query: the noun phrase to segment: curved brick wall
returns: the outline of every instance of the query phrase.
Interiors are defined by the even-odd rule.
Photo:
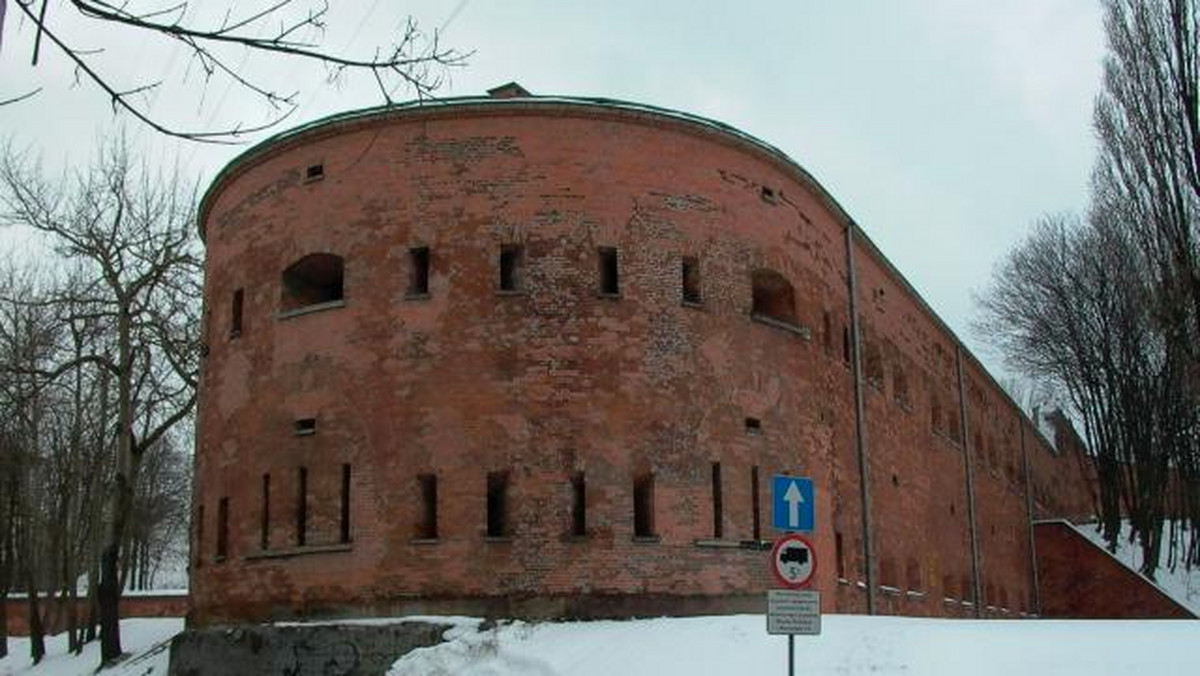
[[[200,217],[207,248],[206,341],[196,468],[191,617],[194,622],[406,611],[445,611],[577,615],[756,608],[769,581],[761,542],[770,537],[769,476],[782,471],[814,477],[818,485],[816,545],[823,558],[816,586],[826,592],[826,610],[862,611],[864,602],[852,371],[842,359],[847,308],[845,215],[801,169],[763,143],[707,121],[610,102],[560,99],[473,100],[342,116],[261,144],[230,165],[207,194]],[[870,243],[859,239],[856,250],[863,326],[865,408],[881,611],[914,614],[963,614],[963,591],[972,574],[960,404],[967,410],[967,445],[974,446],[981,581],[998,613],[1031,611],[1032,584],[1022,448],[1057,462],[983,370],[964,354],[964,398],[954,372],[955,341]],[[756,319],[752,279],[765,279],[763,308],[777,314],[779,278],[792,286],[794,322]],[[602,294],[603,249],[615,249],[619,294]],[[341,258],[340,301],[302,284],[333,284],[335,257],[315,258],[284,272],[313,253]],[[501,251],[516,252],[516,291],[499,291]],[[415,248],[428,250],[428,292],[413,292]],[[689,283],[699,302],[683,302],[683,260],[694,265]]]

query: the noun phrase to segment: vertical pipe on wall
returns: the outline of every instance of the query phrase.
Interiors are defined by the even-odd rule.
[[[855,408],[855,438],[859,472],[861,509],[862,543],[864,557],[867,594],[867,612],[871,615],[876,614],[876,591],[874,568],[873,530],[871,517],[870,478],[864,409],[864,400],[861,367],[860,332],[857,303],[857,279],[854,261],[854,222],[848,219],[846,227],[846,258],[851,340],[851,362]]]
[[[1040,582],[1038,573],[1034,527],[1035,517],[1032,490],[1033,485],[1031,466],[1029,462],[1025,434],[1024,412],[1019,412],[1018,417],[1019,438],[1024,479],[1024,487],[1027,517],[1027,526],[1029,545],[1029,558],[1032,588],[1032,614],[1040,616]]]
[[[967,398],[964,383],[962,364],[962,345],[955,344],[955,365],[959,397],[959,409],[962,449],[963,453],[966,483],[970,546],[971,550],[972,579],[975,617],[981,617],[985,600],[982,595],[981,575],[975,502],[975,491],[973,473],[973,450],[969,446],[970,433],[966,408]]]

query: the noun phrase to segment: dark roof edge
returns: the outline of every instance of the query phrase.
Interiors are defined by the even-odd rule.
[[[230,160],[215,176],[199,202],[197,226],[204,240],[204,231],[202,225],[210,200],[222,183],[245,163],[276,145],[334,125],[412,111],[450,110],[456,107],[483,106],[494,108],[530,109],[540,106],[575,106],[653,115],[717,131],[756,148],[771,158],[796,172],[802,180],[845,226],[853,228],[856,240],[864,243],[867,251],[890,273],[940,329],[944,331],[1026,421],[1036,424],[951,328],[928,304],[923,297],[881,251],[865,231],[827,190],[801,165],[774,145],[728,124],[698,115],[658,106],[601,97],[537,96],[498,98],[490,96],[471,96],[416,100],[370,107],[332,114],[277,133],[255,144]]]

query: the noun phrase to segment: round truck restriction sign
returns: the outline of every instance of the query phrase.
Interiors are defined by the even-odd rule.
[[[815,573],[817,563],[814,549],[811,543],[801,535],[790,534],[777,539],[771,551],[771,571],[777,581],[787,588],[795,589],[804,588],[810,584]]]

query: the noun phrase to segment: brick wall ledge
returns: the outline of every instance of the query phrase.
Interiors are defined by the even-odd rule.
[[[323,545],[296,547],[281,549],[266,550],[246,554],[243,558],[247,560],[257,560],[262,559],[285,558],[314,554],[345,552],[351,551],[353,547],[349,544],[337,544],[333,545]]]
[[[283,320],[327,310],[346,307],[346,303],[344,299],[339,299],[305,306],[285,311],[281,311],[276,315],[278,320]]]
[[[763,540],[738,540],[711,538],[699,538],[692,541],[695,547],[709,548],[740,549],[758,551],[764,551],[770,549],[772,542]]]
[[[753,312],[750,316],[752,321],[763,324],[795,334],[800,338],[807,341],[810,337],[810,333],[807,327],[793,324]]]

